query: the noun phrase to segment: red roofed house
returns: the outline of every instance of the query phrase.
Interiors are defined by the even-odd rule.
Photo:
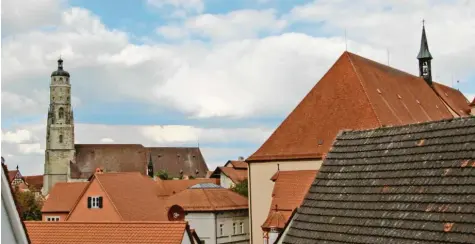
[[[431,56],[428,47],[425,28],[423,28],[420,52],[418,56],[419,64],[419,77],[373,61],[349,52],[344,52],[336,62],[256,152],[245,160],[249,165],[249,192],[251,232],[252,243],[261,243],[263,235],[261,225],[267,218],[272,199],[270,195],[275,184],[267,180],[279,169],[284,170],[319,170],[323,157],[329,150],[338,132],[344,129],[367,129],[381,127],[389,125],[399,125],[438,120],[469,115],[469,102],[460,91],[451,88],[432,81]]]
[[[111,222],[53,222],[31,221],[25,221],[26,228],[33,244],[61,243],[62,244],[94,244],[98,243],[105,244],[116,244],[146,243],[155,244],[198,244],[196,237],[191,231],[188,224],[182,221],[133,221]]]
[[[176,204],[183,212],[177,210],[176,215],[184,215],[184,220],[188,221],[190,227],[196,230],[202,242],[207,244],[230,243],[249,243],[249,233],[248,202],[247,198],[215,184],[209,183],[200,183],[169,197],[166,204],[172,212]]]
[[[296,171],[277,171],[271,179],[274,183],[274,188],[272,194],[272,203],[267,217],[261,227],[264,233],[264,244],[270,244],[274,243],[278,236],[283,230],[294,210],[299,207],[304,199],[306,194],[315,178],[318,171],[314,170],[300,170]]]
[[[164,221],[168,219],[166,215],[165,202],[158,195],[159,187],[152,179],[137,172],[109,173],[96,172],[85,185],[81,182],[75,183],[57,183],[54,187],[44,205],[42,211],[45,216],[43,220],[50,221],[68,221],[93,222],[110,221],[114,222],[121,221]]]
[[[225,188],[230,188],[243,181],[247,181],[248,173],[248,166],[246,162],[242,159],[243,160],[230,160],[222,167],[217,167],[214,172],[210,176],[210,178],[216,178],[220,180],[220,185]]]

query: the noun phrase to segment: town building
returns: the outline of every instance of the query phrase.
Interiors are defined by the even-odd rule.
[[[343,131],[338,136],[320,169],[302,204],[297,210],[276,243],[296,244],[307,243],[474,243],[475,239],[475,190],[475,116],[459,118],[367,130]]]
[[[75,206],[79,198],[89,184],[88,182],[57,182],[51,190],[46,201],[45,200],[41,210],[42,212],[42,221],[66,221],[69,215]]]
[[[239,243],[249,243],[249,231],[248,202],[247,198],[227,189],[215,184],[209,183],[200,183],[167,198],[167,205],[171,212],[174,208],[183,209],[173,213],[178,216],[183,215],[184,219],[190,224],[190,227],[196,230],[202,242],[206,244]]]
[[[422,30],[421,47],[418,57],[419,75],[416,76],[346,51],[339,58],[321,79],[263,144],[246,160],[248,164],[249,204],[252,243],[261,243],[264,234],[261,226],[268,216],[272,199],[271,195],[274,183],[268,180],[279,168],[283,171],[290,170],[318,170],[331,146],[338,132],[344,129],[366,129],[431,121],[467,116],[470,114],[469,102],[460,91],[432,81],[432,56],[429,49],[424,26]]]
[[[209,177],[219,179],[221,186],[228,189],[244,181],[247,181],[248,173],[248,167],[247,163],[243,160],[230,160],[222,167],[218,167],[211,173]]]
[[[281,232],[282,232],[294,210],[300,206],[311,185],[315,178],[318,171],[314,170],[299,170],[295,171],[278,171],[271,179],[274,183],[274,188],[272,194],[272,201],[267,219],[264,222],[261,227],[264,233],[263,240],[263,244],[273,244]]]
[[[50,89],[50,104],[48,109],[44,174],[43,194],[47,195],[54,184],[60,182],[86,181],[94,172],[96,168],[101,168],[106,172],[140,172],[147,176],[149,159],[151,159],[154,171],[163,170],[175,177],[187,176],[204,177],[209,170],[199,148],[193,147],[145,147],[139,144],[75,144],[74,123],[73,109],[71,103],[71,75],[63,68],[63,61],[60,57],[58,61],[58,69],[51,74]]]
[[[81,243],[86,244],[106,243],[115,244],[145,243],[154,244],[200,244],[199,240],[192,232],[186,222],[180,221],[133,221],[111,222],[54,222],[32,221],[24,221],[32,243],[50,243],[73,244]]]
[[[8,170],[6,166],[2,156],[1,189],[1,224],[2,228],[1,235],[1,243],[10,243],[25,244],[30,243],[28,235],[19,212],[18,207],[14,195],[14,193],[9,180]]]

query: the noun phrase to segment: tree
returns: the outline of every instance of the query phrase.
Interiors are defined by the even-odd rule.
[[[170,179],[170,178],[167,171],[165,170],[159,170],[155,175],[158,177],[163,180],[167,180]]]
[[[237,193],[246,197],[248,197],[248,183],[247,179],[236,184],[230,188],[233,191]]]
[[[35,193],[30,190],[26,190],[22,191],[17,187],[15,187],[14,193],[16,201],[17,201],[19,210],[23,220],[42,220],[42,218],[41,209],[43,205],[43,201],[38,197],[36,197]]]

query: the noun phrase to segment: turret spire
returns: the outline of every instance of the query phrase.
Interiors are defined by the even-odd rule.
[[[419,61],[419,74],[431,87],[432,85],[432,79],[431,60],[433,59],[431,54],[430,54],[425,28],[425,20],[423,20],[423,24],[421,41],[419,54],[418,54],[417,58]]]

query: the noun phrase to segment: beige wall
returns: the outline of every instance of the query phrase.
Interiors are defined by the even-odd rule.
[[[251,229],[251,243],[256,244],[263,244],[263,234],[261,226],[267,217],[269,210],[272,198],[271,196],[274,184],[270,179],[276,172],[279,164],[280,171],[301,170],[318,170],[322,164],[322,160],[308,160],[306,161],[287,161],[261,162],[249,163],[249,168],[248,172],[249,176],[249,198]]]
[[[475,116],[475,107],[474,105],[471,109],[471,115]]]

